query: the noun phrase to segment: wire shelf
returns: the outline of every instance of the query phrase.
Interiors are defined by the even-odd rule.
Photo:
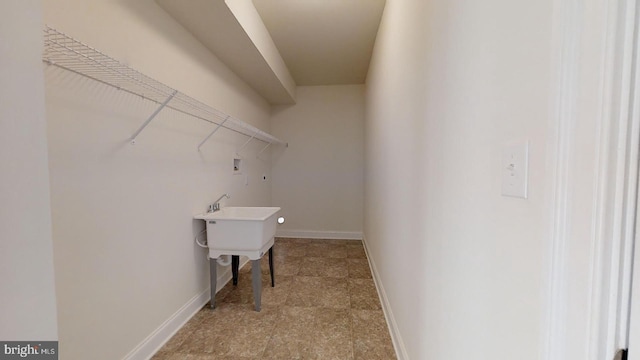
[[[157,103],[160,107],[147,120],[130,139],[135,143],[135,138],[162,108],[166,107],[216,125],[212,133],[202,142],[198,148],[221,127],[251,137],[243,147],[253,139],[258,139],[268,144],[264,149],[271,144],[278,144],[287,145],[283,141],[247,123],[228,115],[137,71],[101,52],[69,36],[50,27],[46,26],[44,30],[44,42],[43,61],[47,63],[141,97]]]

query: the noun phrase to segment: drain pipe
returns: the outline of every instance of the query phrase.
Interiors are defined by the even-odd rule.
[[[217,264],[221,265],[222,266],[229,266],[231,263],[231,256],[227,255],[221,255],[220,257],[216,259]]]
[[[221,265],[222,266],[227,266],[231,265],[231,256],[227,255],[223,255],[216,259],[217,264]],[[206,232],[206,229],[201,232],[195,237],[195,241],[197,245],[203,248],[208,248],[208,244],[206,238],[202,243],[199,239],[200,236]]]

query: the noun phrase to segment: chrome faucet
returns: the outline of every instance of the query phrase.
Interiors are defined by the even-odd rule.
[[[220,210],[220,205],[219,201],[224,198],[226,197],[227,199],[230,198],[230,195],[226,194],[224,194],[221,196],[211,204],[209,206],[208,212],[214,212]]]

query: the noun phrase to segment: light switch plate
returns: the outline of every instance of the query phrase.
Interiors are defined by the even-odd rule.
[[[528,141],[506,144],[503,150],[502,167],[502,195],[527,199],[528,191]]]

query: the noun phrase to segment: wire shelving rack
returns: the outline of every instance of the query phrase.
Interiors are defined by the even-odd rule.
[[[223,128],[246,135],[250,138],[237,150],[238,153],[254,139],[259,140],[267,144],[260,152],[264,151],[272,144],[288,145],[285,142],[251,125],[199,101],[125,65],[105,54],[47,25],[44,30],[44,41],[43,62],[55,66],[149,100],[158,104],[158,108],[146,120],[130,138],[131,142],[135,144],[136,138],[161,110],[166,107],[210,123],[216,126],[198,146],[198,150],[214,133]]]

